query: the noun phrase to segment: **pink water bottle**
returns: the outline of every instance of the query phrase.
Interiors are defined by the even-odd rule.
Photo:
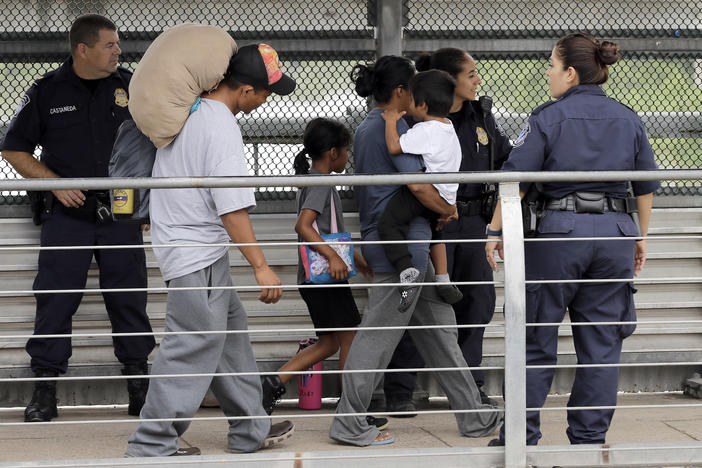
[[[322,375],[314,373],[312,374],[303,374],[298,376],[299,404],[299,409],[313,410],[321,408],[322,388]],[[298,352],[305,348],[314,344],[318,341],[315,338],[301,340],[299,343],[299,348]],[[318,362],[306,370],[311,371],[322,371],[322,363]]]

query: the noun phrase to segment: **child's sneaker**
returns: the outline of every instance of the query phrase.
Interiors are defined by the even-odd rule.
[[[438,294],[443,300],[445,302],[449,304],[454,304],[458,302],[463,299],[463,295],[456,285],[449,283],[438,283],[436,286]]]
[[[402,313],[406,312],[414,302],[421,289],[419,286],[413,286],[410,284],[419,282],[421,276],[419,270],[413,267],[411,267],[404,270],[400,273],[400,282],[408,285],[404,286],[400,286],[399,290],[400,294],[400,303],[397,310]]]

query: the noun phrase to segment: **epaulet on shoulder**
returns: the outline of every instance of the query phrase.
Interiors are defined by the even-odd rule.
[[[131,77],[133,74],[133,72],[128,69],[121,66],[118,66],[117,69],[120,74],[121,75]]]
[[[633,113],[638,115],[638,113],[633,109],[627,105],[622,103],[619,101],[615,99],[610,97],[611,100],[633,112]]]
[[[55,70],[50,71],[45,74],[40,78],[39,78],[33,83],[37,85],[48,80],[49,80],[54,77],[58,70],[59,69],[55,69]]]
[[[553,104],[557,102],[557,100],[551,100],[539,106],[532,111],[531,115],[537,115],[544,109]]]

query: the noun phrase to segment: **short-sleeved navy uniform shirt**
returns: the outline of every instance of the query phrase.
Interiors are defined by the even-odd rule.
[[[377,174],[414,173],[425,170],[421,156],[405,154],[391,155],[388,151],[385,139],[385,121],[381,116],[383,109],[373,109],[356,129],[353,152],[354,162],[354,172],[358,174]],[[380,240],[377,229],[377,225],[389,201],[402,187],[398,185],[384,185],[380,186],[355,186],[354,191],[358,204],[362,238],[365,241]],[[365,244],[362,249],[364,257],[374,272],[391,273],[397,271],[387,259],[382,244]],[[417,217],[411,222],[407,240],[431,240],[431,231],[428,221],[422,217]],[[426,271],[428,254],[428,244],[415,244],[407,245],[413,259],[413,265],[421,271]],[[398,134],[403,135],[409,127],[405,119],[400,119],[397,124]]]
[[[587,84],[572,87],[558,99],[544,104],[533,111],[502,170],[515,171],[613,171],[656,170],[657,166],[643,123],[636,113],[624,105],[608,97],[598,85]],[[596,182],[544,182],[542,191],[547,198],[560,198],[575,191],[600,192],[616,198],[626,197],[626,182]],[[660,187],[659,181],[632,182],[635,196],[651,193]],[[520,189],[527,191],[529,183],[522,183]]]
[[[45,75],[31,86],[21,101],[0,146],[2,150],[22,151],[33,154],[37,144],[42,147],[41,162],[61,177],[108,177],[108,163],[118,127],[125,120],[131,118],[128,109],[128,88],[132,73],[121,67],[109,76],[98,81],[96,89],[92,92],[73,71],[73,61],[71,57],[57,69]]]
[[[448,115],[453,124],[460,142],[462,153],[461,172],[490,171],[490,161],[489,144],[494,145],[494,169],[499,169],[507,158],[512,148],[509,139],[502,128],[495,119],[494,115],[490,113],[484,117],[478,101],[465,101],[461,109]],[[480,198],[483,192],[483,184],[476,183],[460,184],[457,195],[461,199],[475,199]]]

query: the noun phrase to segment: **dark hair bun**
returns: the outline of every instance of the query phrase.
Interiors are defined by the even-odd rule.
[[[351,78],[355,85],[355,90],[358,95],[362,97],[366,97],[371,95],[373,91],[374,72],[373,68],[362,64],[358,64],[351,70]]]
[[[616,63],[621,57],[618,44],[610,41],[602,41],[597,50],[597,54],[600,61],[605,65],[610,65]]]
[[[429,70],[432,68],[431,63],[432,59],[432,55],[428,53],[424,52],[418,55],[415,59],[415,66],[416,70],[420,72]]]

